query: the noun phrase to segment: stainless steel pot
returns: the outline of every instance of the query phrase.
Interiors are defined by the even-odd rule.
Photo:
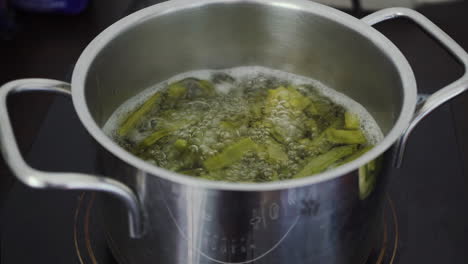
[[[104,195],[101,206],[112,247],[119,252],[126,263],[266,263],[270,264],[299,263],[364,263],[378,236],[381,203],[386,181],[395,158],[399,165],[409,135],[418,122],[434,109],[468,88],[467,74],[417,105],[417,87],[411,68],[399,49],[371,26],[384,20],[403,17],[413,20],[439,41],[466,67],[468,56],[451,38],[420,14],[408,9],[386,9],[359,20],[337,10],[305,0],[176,0],[149,7],[120,20],[100,34],[86,49],[76,64],[71,85],[58,81],[39,79],[16,80],[0,88],[0,143],[4,158],[18,178],[24,183],[35,188],[80,189],[100,191],[111,195]],[[126,100],[153,84],[185,71],[210,68],[219,69],[245,65],[261,65],[315,78],[358,101],[374,116],[385,134],[385,140],[356,161],[312,177],[279,182],[256,184],[214,182],[180,175],[144,162],[123,150],[102,132],[101,128],[113,111]],[[75,108],[83,124],[100,146],[98,174],[103,176],[38,171],[27,165],[18,150],[7,112],[6,103],[9,94],[32,90],[55,92],[72,96]],[[372,189],[362,190],[363,182],[371,183]]]

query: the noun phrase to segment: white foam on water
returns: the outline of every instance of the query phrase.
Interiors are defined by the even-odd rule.
[[[211,79],[213,73],[220,72],[226,73],[235,78],[237,83],[247,80],[252,80],[262,76],[266,78],[273,77],[283,82],[284,81],[296,85],[311,85],[322,95],[328,98],[335,103],[342,106],[348,111],[358,116],[360,120],[361,127],[367,138],[372,145],[376,145],[382,140],[384,136],[372,115],[361,105],[347,96],[333,89],[328,87],[319,81],[314,79],[264,67],[258,66],[247,66],[221,70],[201,70],[186,72],[175,76],[165,81],[150,87],[128,100],[117,109],[108,120],[103,128],[104,132],[111,137],[124,119],[123,118],[143,103],[149,97],[157,91],[166,87],[168,83],[172,83],[189,77],[201,79]],[[234,84],[226,83],[220,83],[215,86],[217,91],[221,94],[227,94],[238,85]]]
[[[230,83],[221,83],[216,85],[215,84],[216,91],[221,94],[228,94],[234,87],[235,89],[235,85]]]

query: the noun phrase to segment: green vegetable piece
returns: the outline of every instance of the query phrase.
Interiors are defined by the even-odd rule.
[[[233,131],[245,125],[246,127],[248,124],[248,120],[245,115],[242,114],[236,115],[226,118],[227,119],[220,122],[220,127],[226,130],[230,130]]]
[[[273,174],[270,179],[272,181],[276,181],[280,180],[280,179],[279,175],[277,171],[273,171]]]
[[[201,165],[200,158],[200,154],[194,151],[190,151],[189,147],[187,150],[182,152],[180,156],[176,159],[181,162],[181,168],[189,169],[194,168],[199,168],[199,170],[204,171],[204,169],[200,168],[202,164]]]
[[[236,121],[221,121],[220,123],[220,127],[225,130],[230,131],[235,131],[244,125],[243,121],[246,121],[244,120],[238,120]]]
[[[268,90],[268,94],[266,100],[265,108],[265,112],[267,115],[271,114],[272,110],[276,107],[280,100],[281,100],[286,97],[288,97],[287,95],[288,93],[286,89],[287,88],[282,87],[278,87],[280,88]]]
[[[285,142],[285,138],[283,136],[275,127],[271,127],[269,130],[270,135],[278,142],[280,143],[284,143]]]
[[[133,129],[139,120],[152,109],[155,105],[161,98],[161,94],[162,93],[158,92],[152,96],[135,111],[129,115],[125,121],[118,130],[118,134],[122,137],[127,135],[129,131]]]
[[[267,144],[265,147],[265,151],[267,152],[269,159],[273,161],[273,162],[280,163],[286,162],[288,160],[288,156],[284,150],[283,150],[281,145],[273,141],[269,141],[271,142],[267,142]]]
[[[160,140],[161,139],[169,135],[173,132],[179,129],[184,126],[190,125],[192,123],[185,121],[181,120],[183,121],[179,121],[172,123],[168,123],[164,124],[164,128],[160,129],[161,130],[156,131],[147,137],[142,141],[139,143],[138,147],[141,148],[145,148],[150,146],[154,144]]]
[[[373,146],[368,146],[359,150],[350,156],[336,164],[336,166],[340,166],[353,161],[355,160],[373,148]]]
[[[263,116],[262,115],[263,104],[259,102],[257,103],[253,103],[250,108],[250,112],[252,116],[252,119],[259,119]]]
[[[308,163],[304,166],[302,170],[293,177],[295,178],[301,178],[322,172],[324,171],[333,164],[343,158],[352,154],[356,151],[357,147],[356,145],[349,145],[347,146],[337,147],[321,155],[314,157],[308,161]]]
[[[293,86],[289,86],[288,88],[281,86],[277,88],[269,90],[267,98],[265,112],[268,114],[270,114],[273,108],[277,106],[278,102],[285,102],[287,107],[293,110],[298,111],[302,111],[311,104],[310,99],[303,95],[299,92]]]
[[[182,98],[186,95],[188,88],[179,82],[177,82],[172,84],[168,86],[167,94],[168,98],[173,100],[176,99]]]
[[[231,130],[236,128],[236,124],[234,122],[222,121],[220,123],[220,127],[225,130]]]
[[[360,121],[357,115],[353,114],[349,112],[345,112],[345,128],[348,129],[356,130],[360,128]]]
[[[181,95],[186,96],[189,98],[194,98],[206,96],[211,96],[215,95],[215,89],[212,83],[208,81],[204,80],[200,80],[195,78],[187,78],[171,84],[168,89],[175,89],[171,92],[174,96]],[[185,92],[184,90],[182,87],[185,87]],[[169,96],[169,90],[168,93]]]
[[[215,93],[215,89],[214,85],[210,82],[206,80],[199,80],[199,84],[200,86],[207,95],[214,95]]]
[[[316,103],[311,103],[304,111],[308,114],[312,116],[319,115],[319,111],[315,104]]]
[[[154,144],[159,140],[169,135],[173,130],[167,129],[163,129],[153,133],[142,141],[139,145],[141,147],[148,147]]]
[[[286,139],[298,140],[303,134],[307,132],[307,128],[299,121],[305,116],[303,110],[312,102],[309,98],[301,94],[295,87],[291,86],[287,87],[281,86],[277,88],[268,90],[264,110],[265,117],[271,120],[272,124],[271,128],[269,130],[270,135],[277,141],[281,143],[284,143]],[[282,115],[279,119],[275,117],[278,114]]]
[[[308,139],[304,139],[300,141],[301,144],[305,146],[308,150],[313,152],[315,155],[319,154],[324,153],[332,148],[334,144],[328,140],[328,131],[333,130],[341,124],[340,120],[335,120],[332,124],[321,133],[317,136],[313,138],[313,140]]]
[[[312,132],[312,133],[316,133],[318,130],[319,129],[317,123],[314,119],[307,119],[304,123],[306,130]]]
[[[336,129],[332,128],[334,129],[328,129],[326,133],[328,141],[335,144],[363,144],[367,142],[367,140],[363,133],[359,130],[340,130]]]
[[[314,102],[314,106],[316,109],[318,113],[318,115],[322,115],[333,112],[336,107],[336,106],[331,103],[330,101],[326,100],[322,100],[320,101]]]
[[[337,127],[342,127],[344,124],[344,110],[341,106],[333,104],[333,103],[326,100],[322,100],[320,101],[314,101],[305,111],[308,117],[313,117],[317,123],[317,127],[322,131],[333,124]]]
[[[307,97],[303,95],[293,86],[290,86],[287,88],[290,94],[289,95],[289,101],[292,107],[293,107],[297,110],[301,111],[308,107],[311,103],[311,100]]]
[[[188,144],[186,140],[182,139],[177,139],[174,143],[174,147],[178,149],[179,150],[185,150],[187,148]]]
[[[212,171],[224,168],[240,160],[247,152],[252,151],[257,149],[257,144],[249,138],[244,138],[231,145],[227,147],[220,153],[216,155],[211,157],[204,161],[204,166],[208,171]]]
[[[308,141],[308,143],[306,146],[307,148],[317,154],[323,153],[327,151],[332,148],[333,145],[329,143],[326,136],[326,132],[323,132],[323,133],[313,139],[314,140]]]
[[[372,193],[375,188],[377,180],[377,176],[378,176],[382,167],[382,158],[381,156],[363,166],[359,168],[359,183],[360,199],[363,200],[367,198]]]

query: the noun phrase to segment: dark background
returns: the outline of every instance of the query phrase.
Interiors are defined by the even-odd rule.
[[[400,230],[400,236],[397,263],[411,264],[416,263],[468,263],[468,180],[467,176],[468,154],[468,116],[468,94],[459,97],[437,110],[421,123],[412,136],[403,168],[397,172],[391,180],[389,192],[396,205]],[[14,20],[14,26],[0,37],[0,84],[19,78],[39,77],[69,80],[74,63],[88,43],[101,31],[122,16],[148,4],[144,1],[121,0],[107,1],[95,0],[82,14],[74,16],[34,14],[10,10],[9,14]],[[0,263],[79,263],[74,251],[72,235],[72,224],[77,198],[80,192],[47,191],[32,190],[15,181],[5,165],[0,160]],[[26,94],[12,97],[9,103],[17,137],[28,161],[36,168],[67,171],[91,171],[93,166],[94,144],[80,124],[68,99],[49,95]],[[377,27],[401,49],[413,67],[421,93],[433,93],[463,74],[464,70],[441,48],[415,26],[404,20],[383,23]],[[468,51],[468,2],[458,2],[449,4],[421,6],[417,9],[439,26]],[[357,16],[363,16],[366,12],[347,10]]]

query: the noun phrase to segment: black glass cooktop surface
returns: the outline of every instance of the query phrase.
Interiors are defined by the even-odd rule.
[[[394,263],[403,264],[426,263],[448,263],[455,264],[468,263],[468,209],[468,176],[466,170],[468,158],[468,115],[468,95],[464,95],[437,110],[421,123],[412,135],[403,167],[394,174],[389,183],[386,205],[385,228],[382,232],[382,244],[377,245],[368,263]],[[15,181],[4,165],[0,161],[1,191],[0,213],[1,237],[0,263],[116,263],[106,244],[105,237],[93,213],[93,193],[32,190]],[[57,16],[48,17],[26,14],[17,14],[17,27],[12,40],[0,42],[0,59],[6,63],[0,63],[0,79],[2,83],[12,79],[31,76],[67,79],[75,61],[86,44],[103,28],[125,14],[144,5],[125,1],[117,1],[113,9],[93,1],[89,9],[83,14],[73,18]],[[92,172],[94,166],[95,144],[80,124],[69,99],[62,97],[25,94],[11,99],[13,121],[29,164],[37,168],[55,171],[69,171]],[[413,66],[421,93],[433,93],[462,74],[464,70],[455,62],[435,43],[411,23],[402,20],[383,24],[377,27],[398,45]],[[420,11],[431,19],[468,50],[468,35],[465,27],[468,4],[461,2],[452,4],[420,7]],[[75,25],[80,29],[75,34],[66,35],[70,27]],[[27,44],[35,40],[38,45]]]

